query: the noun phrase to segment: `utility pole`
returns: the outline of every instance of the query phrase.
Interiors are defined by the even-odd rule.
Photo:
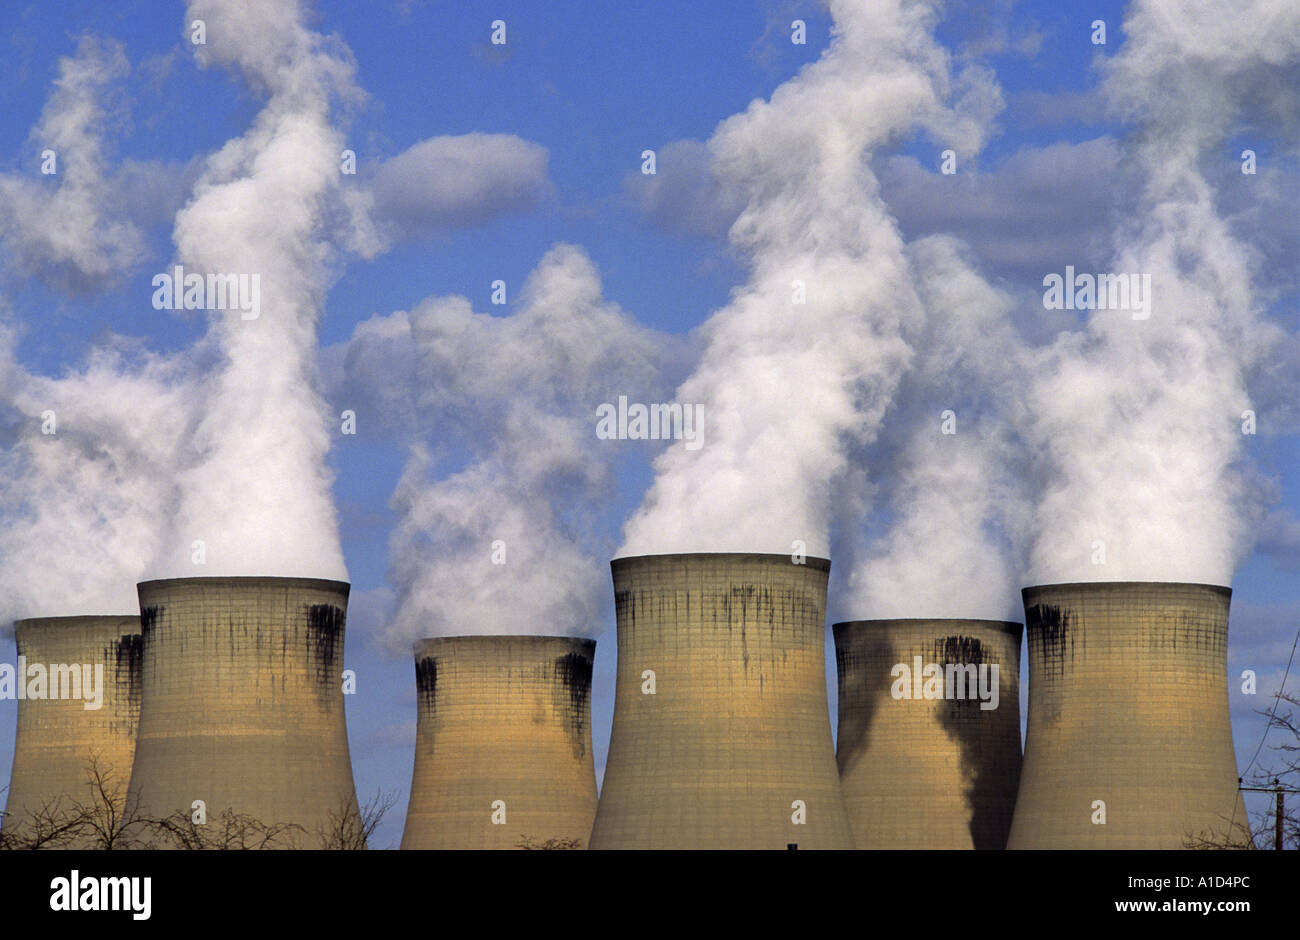
[[[1280,851],[1283,847],[1284,792],[1284,791],[1276,777],[1273,782],[1275,787],[1276,799],[1275,826],[1275,849]]]
[[[1300,789],[1287,788],[1282,786],[1278,778],[1274,778],[1272,787],[1250,787],[1238,786],[1242,792],[1250,792],[1273,793],[1275,797],[1275,831],[1274,848],[1279,851],[1283,849],[1285,810],[1285,793],[1300,793]]]

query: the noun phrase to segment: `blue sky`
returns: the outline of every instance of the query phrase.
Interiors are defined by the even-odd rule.
[[[637,178],[643,149],[708,139],[721,121],[765,97],[824,52],[832,23],[827,10],[812,2],[460,4],[388,0],[372,4],[321,1],[308,13],[308,27],[347,44],[367,98],[350,106],[344,135],[365,182],[401,152],[427,138],[475,133],[513,135],[546,149],[545,171],[520,200],[462,207],[418,218],[376,257],[342,256],[330,281],[318,326],[324,396],[333,413],[352,406],[353,386],[330,379],[359,323],[414,308],[427,298],[463,295],[477,312],[506,318],[519,311],[521,285],[556,243],[580,245],[599,273],[603,297],[657,335],[686,337],[678,359],[666,356],[657,388],[672,389],[688,372],[699,342],[690,336],[746,279],[746,261],[725,239],[730,217],[721,209],[694,226],[681,223],[696,181],[662,164],[664,187],[657,202]],[[967,241],[981,274],[1015,300],[1014,322],[1029,343],[1045,343],[1070,325],[1037,304],[1041,274],[1075,263],[1103,270],[1096,246],[1126,206],[1132,126],[1105,115],[1096,64],[1122,47],[1125,3],[1101,2],[1070,10],[1055,2],[954,4],[935,32],[955,60],[990,69],[1006,101],[980,154],[960,164],[957,196],[942,195],[932,183],[941,144],[919,128],[875,151],[871,164],[905,240],[946,232]],[[29,373],[57,378],[113,333],[141,339],[144,348],[166,355],[183,352],[205,335],[202,318],[152,309],[150,279],[175,258],[172,222],[208,155],[247,130],[266,101],[226,68],[199,68],[184,35],[184,11],[178,4],[123,2],[6,3],[0,69],[0,175],[34,176],[41,147],[33,138],[60,68],[86,35],[119,41],[130,69],[106,91],[105,165],[132,169],[126,209],[144,240],[131,265],[70,285],[18,260],[12,244],[1,243],[0,311],[18,328],[16,359]],[[357,792],[396,791],[400,797],[375,840],[382,847],[399,841],[413,757],[415,694],[410,656],[395,655],[379,636],[392,609],[389,540],[397,520],[390,501],[407,459],[408,430],[361,407],[356,438],[334,437],[329,459],[342,544],[352,588],[346,664],[358,673],[358,693],[347,702]],[[1242,696],[1235,678],[1229,684],[1239,767],[1251,760],[1264,725],[1254,712],[1275,689],[1300,620],[1300,418],[1288,391],[1300,385],[1293,356],[1250,387],[1259,403],[1261,432],[1245,444],[1249,459],[1273,499],[1254,548],[1235,572],[1229,675],[1258,670],[1260,695]],[[1249,112],[1247,119],[1204,164],[1240,237],[1263,257],[1255,287],[1268,289],[1263,314],[1294,340],[1297,329],[1297,148],[1293,133]],[[603,561],[618,547],[621,528],[651,486],[654,451],[629,443],[613,458],[613,486],[586,532]],[[598,636],[593,733],[599,774],[610,725],[615,654],[612,600],[606,587],[590,624],[563,628]],[[493,426],[467,407],[468,423],[435,458],[438,475],[471,465]],[[1271,195],[1260,200],[1234,168],[1243,147],[1255,149]],[[0,702],[0,774],[7,774],[15,708]],[[1043,231],[1040,255],[1014,257],[1015,233]],[[509,26],[505,48],[490,45],[491,21],[500,18]],[[807,45],[789,43],[789,22],[807,21]],[[1108,45],[1089,43],[1090,22],[1107,21]],[[497,278],[508,286],[508,304],[494,307],[489,296]],[[869,613],[836,609],[835,567],[830,617],[855,620]],[[452,416],[461,405],[449,400],[437,414]]]

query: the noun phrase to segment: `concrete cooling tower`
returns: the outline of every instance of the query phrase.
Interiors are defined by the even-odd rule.
[[[586,848],[596,810],[597,793],[591,744],[590,693],[595,644],[594,640],[543,636],[460,636],[420,641],[416,648],[415,665],[418,695],[417,744],[408,813],[402,841],[402,849]]]
[[[326,580],[262,577],[216,577],[148,581],[138,586],[141,609],[144,681],[136,753],[130,789],[145,816],[162,817],[181,811],[190,817],[194,801],[203,801],[209,825],[217,823],[222,812],[233,811],[265,825],[301,826],[290,840],[303,847],[329,846],[320,834],[345,814],[358,813],[344,717],[342,665],[348,584]]]
[[[619,558],[612,562],[618,633],[617,683],[609,754],[591,844],[592,849],[785,849],[792,843],[800,849],[853,847],[836,768],[829,719],[824,666],[825,605],[830,561],[810,557],[801,565],[782,554],[679,554]]]
[[[895,619],[845,622],[834,625],[839,684],[837,756],[844,798],[856,845],[861,849],[1004,849],[1016,801],[1021,765],[1019,678],[1021,624],[997,621],[949,619]]]
[[[1245,808],[1239,791],[1229,718],[1225,659],[1230,588],[1198,584],[1141,582],[1098,582],[1033,586],[1023,590],[1028,639],[1030,691],[1024,763],[1009,849],[1065,849],[1088,848],[1177,849],[1202,836],[1212,841],[1248,839]]]
[[[14,624],[17,653],[15,695],[21,686],[23,697],[18,699],[13,765],[3,826],[7,834],[22,836],[33,814],[49,811],[60,819],[76,805],[95,807],[89,773],[92,757],[116,811],[121,812],[131,771],[141,697],[141,650],[140,617],[133,615],[79,616],[19,620]],[[92,844],[79,838],[68,847],[87,848]]]

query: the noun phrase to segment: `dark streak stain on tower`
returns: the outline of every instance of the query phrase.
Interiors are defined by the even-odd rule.
[[[332,820],[358,812],[349,753],[341,678],[337,667],[343,651],[348,584],[329,580],[268,577],[216,577],[155,580],[138,585],[142,614],[142,695],[138,738],[129,791],[143,813],[161,818],[204,799],[210,820],[227,811],[249,816],[264,824],[302,827],[293,838],[303,847],[318,847]]]
[[[835,764],[826,699],[824,645],[828,559],[809,558],[799,565],[789,555],[704,553],[622,557],[611,562],[618,623],[618,667],[613,727],[601,801],[591,839],[592,848],[783,848],[795,841],[802,848],[848,848],[852,846]],[[642,689],[647,671],[656,674],[654,695]]]
[[[596,784],[590,740],[590,693],[595,641],[585,639],[520,635],[472,635],[423,640],[414,648],[418,695],[416,755],[402,848],[409,849],[507,849],[517,847],[524,838],[539,846],[553,839],[586,846],[596,805]]]
[[[125,694],[130,702],[133,709],[138,715],[142,686],[143,650],[143,635],[139,633],[122,634],[110,644],[109,649],[114,665],[114,674],[115,684],[120,694]]]
[[[562,688],[568,694],[567,720],[575,756],[580,759],[586,754],[590,736],[588,725],[590,712],[590,695],[593,667],[593,653],[584,651],[567,653],[556,657],[554,666]]]
[[[847,807],[859,849],[1000,849],[1005,847],[1011,823],[1021,762],[1018,690],[1021,625],[999,621],[934,619],[894,619],[837,623],[834,628],[839,674],[839,734],[837,754]],[[938,698],[926,697],[914,677],[917,659],[925,666],[938,667],[943,687]],[[975,678],[975,686],[947,687],[948,667],[964,666],[963,679]],[[982,708],[981,692],[992,705],[993,666],[997,665],[997,708]],[[905,680],[907,695],[895,696],[895,683]],[[985,687],[978,686],[982,668]]]
[[[433,656],[416,656],[415,661],[415,667],[417,691],[421,703],[423,707],[432,711],[436,705],[438,670],[437,658]]]
[[[333,604],[309,604],[306,627],[309,655],[316,671],[317,682],[323,689],[328,689],[341,679],[340,663],[346,619],[345,610]],[[284,637],[283,642],[287,643],[288,638]]]
[[[21,834],[31,821],[31,815],[47,805],[68,808],[72,801],[84,801],[87,795],[89,762],[93,756],[111,788],[124,784],[131,773],[141,703],[140,616],[132,614],[113,616],[78,616],[28,619],[15,623],[16,652],[32,663],[98,667],[103,671],[102,701],[99,709],[86,709],[84,698],[25,698],[18,702],[13,764],[3,826],[8,832]],[[68,848],[95,848],[93,841],[81,839]],[[120,813],[123,801],[121,794],[114,800]]]
[[[1060,677],[1065,674],[1070,650],[1071,635],[1070,626],[1070,614],[1059,606],[1047,604],[1036,604],[1026,608],[1026,626],[1031,643],[1041,647],[1044,672]]]
[[[1248,843],[1229,720],[1226,663],[1230,588],[1215,585],[1163,582],[1079,582],[1026,587],[1023,592],[1028,629],[1030,691],[1024,765],[1009,848],[1095,848],[1180,849],[1199,839]]]

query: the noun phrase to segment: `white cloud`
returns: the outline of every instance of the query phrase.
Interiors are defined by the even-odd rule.
[[[138,228],[127,217],[124,195],[107,166],[106,143],[109,127],[122,119],[116,113],[115,87],[130,70],[121,43],[87,36],[80,40],[75,56],[61,59],[54,90],[28,140],[31,154],[22,173],[0,175],[0,236],[13,266],[56,287],[73,292],[91,291],[118,280],[143,256],[143,238]],[[53,151],[57,173],[43,176],[41,169],[45,151]]]
[[[703,142],[687,139],[672,142],[656,150],[656,174],[642,174],[639,169],[630,172],[625,179],[624,189],[643,212],[664,230],[718,238],[723,238],[745,205],[744,193],[716,174],[708,146]]]
[[[413,237],[433,229],[458,228],[478,224],[504,214],[528,210],[551,189],[547,173],[549,155],[546,148],[511,134],[472,133],[454,136],[440,136],[422,140],[377,167],[373,182],[373,201],[376,223],[393,238]]]

